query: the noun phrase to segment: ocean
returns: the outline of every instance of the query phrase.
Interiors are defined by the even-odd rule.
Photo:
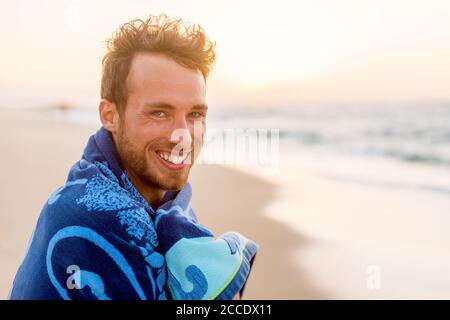
[[[262,128],[276,128],[280,130],[280,138],[284,146],[294,149],[321,151],[326,150],[348,155],[362,155],[385,158],[407,162],[428,164],[435,166],[450,166],[450,103],[446,104],[414,105],[393,104],[389,105],[336,105],[289,107],[258,109],[254,108],[250,109],[223,108],[214,113],[212,121],[223,127]]]

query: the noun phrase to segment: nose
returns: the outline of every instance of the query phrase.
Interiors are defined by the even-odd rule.
[[[170,141],[178,146],[179,150],[182,149],[184,153],[185,150],[190,151],[193,139],[191,134],[190,129],[186,120],[183,116],[175,123],[174,129],[171,134]]]

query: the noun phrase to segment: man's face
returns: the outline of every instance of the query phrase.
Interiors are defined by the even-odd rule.
[[[195,158],[200,151],[206,127],[206,104],[205,100],[206,88],[204,79],[200,71],[188,69],[178,64],[173,60],[161,54],[142,53],[135,56],[132,62],[127,80],[128,95],[127,104],[124,111],[120,116],[120,122],[117,133],[114,137],[117,149],[123,165],[130,176],[152,186],[162,190],[180,190],[186,182]]]

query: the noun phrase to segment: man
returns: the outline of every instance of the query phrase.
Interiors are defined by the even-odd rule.
[[[104,58],[99,111],[102,128],[90,138],[81,159],[70,170],[66,184],[52,194],[43,208],[23,262],[16,275],[10,297],[16,299],[230,299],[242,295],[258,246],[237,232],[229,232],[217,238],[206,228],[198,223],[196,215],[190,205],[191,185],[187,182],[190,170],[201,148],[206,128],[207,105],[205,100],[206,81],[215,59],[214,44],[206,37],[201,26],[187,24],[180,19],[173,19],[162,15],[144,20],[133,20],[124,24],[108,42],[108,51]]]

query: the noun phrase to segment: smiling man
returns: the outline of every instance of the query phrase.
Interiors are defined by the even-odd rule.
[[[206,87],[204,75],[198,69],[194,70],[182,66],[171,58],[158,52],[152,53],[139,52],[134,55],[127,78],[123,87],[129,90],[123,93],[127,96],[127,106],[123,108],[112,102],[113,93],[107,92],[108,84],[104,83],[114,79],[104,79],[103,95],[105,97],[100,104],[100,117],[104,127],[111,132],[120,158],[125,170],[136,187],[144,197],[156,209],[166,190],[179,190],[186,182],[195,157],[198,153],[204,134],[207,109],[205,99]],[[194,124],[196,124],[196,131],[194,134]]]
[[[217,238],[205,227],[198,223],[197,217],[190,204],[192,191],[188,179],[190,170],[201,149],[206,128],[206,81],[215,59],[214,44],[206,37],[202,27],[162,15],[143,20],[133,20],[122,25],[108,43],[108,51],[104,58],[99,113],[102,126],[89,140],[81,158],[70,170],[66,183],[52,194],[44,206],[29,245],[23,262],[16,275],[10,297],[14,299],[230,299],[241,296],[257,251],[257,245],[237,232],[228,232]]]

